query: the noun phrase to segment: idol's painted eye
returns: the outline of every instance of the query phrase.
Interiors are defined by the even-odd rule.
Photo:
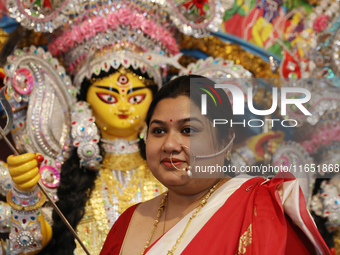
[[[117,101],[116,97],[112,96],[114,95],[103,93],[97,93],[97,95],[100,99],[101,100],[106,103],[109,104],[115,104]]]
[[[129,81],[128,77],[125,75],[120,75],[118,78],[118,82],[123,85],[127,84]]]
[[[144,99],[146,95],[144,94],[138,94],[140,95],[131,96],[128,100],[129,103],[133,104],[137,104],[141,103]]]

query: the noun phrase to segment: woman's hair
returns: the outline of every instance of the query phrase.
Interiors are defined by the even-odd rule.
[[[57,204],[60,209],[71,225],[75,229],[84,215],[86,203],[94,187],[97,174],[95,171],[79,166],[80,159],[78,157],[76,149],[73,149],[70,158],[63,164],[60,176],[61,178],[57,193],[59,200]],[[75,239],[57,213],[53,210],[53,236],[51,241],[41,252],[41,254],[49,254],[54,255],[58,254],[62,255],[73,254],[75,247],[76,249]],[[80,92],[78,96],[78,100],[86,101],[88,88],[91,86],[91,80],[85,79],[81,86]],[[118,69],[111,68],[108,72],[102,71],[99,75],[95,75],[91,78],[103,78],[115,73]],[[147,75],[142,73],[141,70],[129,69],[138,75],[150,79]],[[158,85],[147,86],[152,92],[154,96],[158,89]]]
[[[197,106],[201,109],[201,95],[209,92],[214,98],[207,95],[207,114],[206,116],[211,123],[215,119],[227,119],[229,124],[232,118],[233,118],[231,105],[228,97],[224,90],[214,88],[215,83],[211,80],[205,77],[197,75],[184,75],[176,78],[165,84],[156,94],[151,104],[146,117],[146,123],[148,127],[156,107],[161,100],[169,98],[176,98],[180,96],[187,96]],[[226,146],[230,139],[230,135],[233,131],[228,124],[224,125],[216,125],[216,134],[218,138],[224,138],[218,141],[223,147]],[[145,159],[145,153],[143,156]]]

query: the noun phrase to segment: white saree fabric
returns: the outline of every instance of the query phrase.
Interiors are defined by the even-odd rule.
[[[298,180],[288,181],[283,183],[283,187],[282,188],[283,192],[281,198],[283,206],[285,212],[292,220],[305,234],[314,246],[318,254],[322,255],[322,251],[321,244],[318,243],[314,236],[310,231],[308,227],[304,222],[301,216],[301,211],[300,207],[299,198],[300,188]],[[308,217],[312,219],[312,217],[307,210]],[[313,220],[312,221],[315,227],[315,224]]]

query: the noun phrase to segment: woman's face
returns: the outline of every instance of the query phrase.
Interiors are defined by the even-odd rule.
[[[109,76],[94,82],[90,87],[87,96],[87,102],[90,103],[96,122],[100,129],[104,138],[111,138],[120,137],[125,138],[129,136],[137,136],[139,131],[144,124],[145,119],[148,109],[153,98],[151,90],[146,87],[144,83],[135,76],[130,73],[122,74],[119,71]]]
[[[194,159],[193,155],[209,155],[215,153],[221,149],[217,142],[215,132],[211,126],[211,122],[205,117],[201,115],[199,108],[193,104],[187,96],[178,96],[180,97],[163,99],[157,104],[150,122],[146,144],[146,153],[148,166],[156,178],[162,183],[170,189],[175,189],[195,194],[216,182],[216,178],[222,177],[224,173],[206,173],[198,172],[198,167],[223,165],[224,161],[224,153],[218,156],[205,159]],[[189,178],[185,171],[179,169],[187,168],[190,165],[192,169],[193,178]],[[173,165],[170,160],[170,153],[172,158]],[[207,180],[206,178],[212,178]]]

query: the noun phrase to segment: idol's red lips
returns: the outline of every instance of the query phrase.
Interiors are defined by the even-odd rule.
[[[125,114],[118,114],[118,117],[122,119],[125,119],[129,117],[129,115]]]

